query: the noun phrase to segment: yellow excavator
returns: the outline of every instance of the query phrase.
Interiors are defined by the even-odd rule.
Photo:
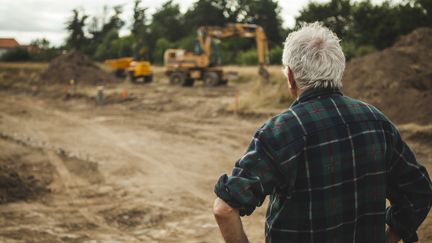
[[[198,28],[197,33],[197,39],[198,47],[196,51],[190,52],[183,49],[167,49],[164,53],[164,63],[166,70],[165,74],[169,77],[170,83],[174,85],[192,86],[195,80],[203,80],[206,86],[215,86],[227,83],[229,78],[230,74],[223,71],[222,67],[218,67],[217,62],[212,54],[214,47],[212,39],[221,39],[236,36],[243,38],[255,38],[258,52],[259,75],[261,76],[264,82],[268,81],[269,74],[265,66],[269,63],[268,52],[268,42],[264,31],[262,27],[257,25],[252,24],[230,23],[223,27],[217,26],[203,26]]]

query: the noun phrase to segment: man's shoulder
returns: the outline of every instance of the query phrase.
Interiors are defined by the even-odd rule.
[[[292,121],[296,119],[292,108],[290,108],[272,117],[265,122],[260,129],[260,130],[265,131],[275,131],[280,130],[284,125],[284,128],[288,128],[288,127],[293,125]]]
[[[296,111],[291,106],[290,108],[275,116],[269,119],[257,130],[257,134],[264,140],[268,143],[270,147],[276,150],[288,145],[297,141],[302,141],[305,134],[300,125],[296,116]]]
[[[276,146],[278,142],[288,143],[295,142],[302,139],[309,134],[317,131],[326,129],[346,123],[351,123],[367,121],[373,121],[391,123],[387,117],[378,109],[372,105],[356,99],[345,96],[339,96],[329,98],[317,99],[295,104],[288,109],[266,121],[258,130],[258,133],[267,140],[272,142]]]
[[[364,114],[364,115],[363,119],[367,119],[381,121],[390,122],[389,118],[386,117],[383,112],[373,105],[358,99],[352,98],[348,96],[341,96],[338,102],[338,105],[345,109],[350,113],[359,115]]]

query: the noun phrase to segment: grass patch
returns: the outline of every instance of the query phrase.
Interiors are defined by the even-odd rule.
[[[285,76],[281,73],[281,66],[270,66],[268,70],[270,74],[270,79],[268,84],[261,84],[257,66],[230,66],[226,67],[226,71],[234,71],[238,72],[239,80],[232,82],[238,84],[239,90],[236,98],[234,102],[228,106],[228,110],[241,114],[261,113],[265,114],[269,113],[273,114],[278,113],[282,110],[287,108],[291,104],[294,99],[289,93]]]

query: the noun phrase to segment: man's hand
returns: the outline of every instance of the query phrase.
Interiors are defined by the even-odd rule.
[[[395,243],[399,242],[400,238],[401,239],[399,235],[390,227],[389,227],[386,232],[386,239],[385,243]]]
[[[238,210],[232,208],[220,198],[216,198],[213,208],[213,212],[223,237],[226,243],[247,243],[249,242],[244,232],[241,220],[239,214]]]

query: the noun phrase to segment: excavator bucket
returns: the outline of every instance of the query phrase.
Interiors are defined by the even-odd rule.
[[[263,84],[267,84],[269,81],[269,73],[267,69],[263,66],[260,66],[259,68],[259,72],[258,72],[261,78],[262,78],[262,82]]]

